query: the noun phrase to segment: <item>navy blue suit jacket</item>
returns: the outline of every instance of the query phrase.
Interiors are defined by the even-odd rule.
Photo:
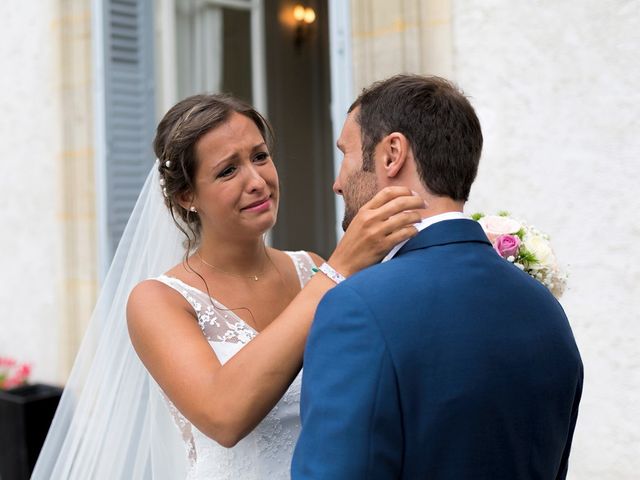
[[[564,478],[582,389],[583,368],[574,337],[562,308],[545,287],[496,254],[478,223],[471,220],[448,220],[431,225],[404,246],[393,260],[364,270],[330,291],[319,305],[305,351],[301,412],[303,428],[291,463],[293,480],[421,479],[470,479],[503,480]]]

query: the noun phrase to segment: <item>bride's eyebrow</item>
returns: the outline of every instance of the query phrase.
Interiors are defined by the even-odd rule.
[[[239,153],[235,152],[223,158],[214,164],[209,170],[210,174],[214,173],[221,165],[228,163],[231,161],[236,161],[239,157]],[[251,151],[253,153],[257,151],[266,149],[267,146],[265,142],[261,142],[253,147]]]
[[[239,157],[239,155],[235,152],[223,158],[217,162],[209,169],[209,173],[212,174],[220,167],[225,164],[229,163],[231,161],[236,161]]]

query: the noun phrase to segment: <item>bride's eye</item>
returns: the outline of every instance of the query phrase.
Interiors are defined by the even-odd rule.
[[[266,161],[269,157],[269,153],[265,152],[258,152],[254,157],[254,161],[259,163],[262,162]]]
[[[221,171],[218,175],[219,178],[222,178],[227,177],[231,175],[235,172],[236,167],[234,166],[229,166]]]

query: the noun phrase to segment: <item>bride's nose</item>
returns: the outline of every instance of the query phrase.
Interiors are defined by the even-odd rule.
[[[248,170],[247,186],[247,190],[251,192],[263,190],[266,186],[266,181],[257,169],[253,165]]]

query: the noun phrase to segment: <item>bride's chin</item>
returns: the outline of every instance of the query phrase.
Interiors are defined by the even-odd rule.
[[[271,230],[273,229],[276,224],[277,216],[275,213],[272,218],[266,219],[264,219],[256,225],[256,230],[257,228],[259,235],[263,235],[267,233]]]
[[[272,230],[275,227],[277,219],[277,216],[274,216],[272,221],[270,222],[269,223],[268,227],[264,230],[263,234],[265,234]]]

